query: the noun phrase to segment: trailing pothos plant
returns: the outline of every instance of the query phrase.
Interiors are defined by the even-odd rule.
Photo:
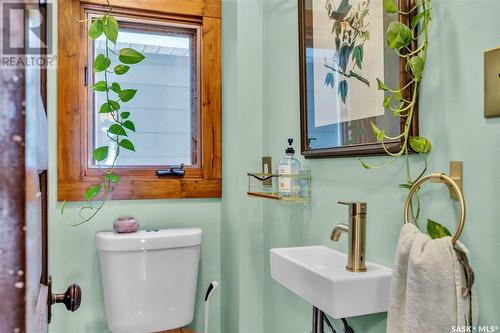
[[[361,160],[362,166],[367,169],[382,168],[394,162],[404,156],[406,164],[406,182],[398,185],[402,188],[410,190],[412,185],[424,175],[427,169],[428,157],[432,147],[431,143],[427,138],[420,136],[410,136],[410,130],[418,98],[419,89],[422,82],[424,69],[426,63],[429,34],[429,27],[431,20],[431,0],[419,0],[407,11],[400,11],[396,0],[384,0],[384,9],[389,14],[407,16],[411,18],[409,26],[397,21],[390,22],[386,32],[386,41],[389,47],[400,57],[406,60],[406,70],[411,80],[404,86],[392,89],[381,80],[377,79],[378,89],[386,92],[382,103],[384,108],[390,111],[393,117],[403,118],[404,126],[402,133],[397,136],[388,136],[383,129],[378,128],[372,121],[371,124],[374,134],[386,153],[393,158],[380,165],[373,165]],[[433,239],[448,235],[449,231],[439,223],[428,219],[427,230]],[[424,166],[417,176],[413,178],[409,157],[410,149],[423,158]],[[410,205],[410,215],[413,223],[419,227],[418,220],[420,209],[418,190],[415,194],[416,206]],[[401,149],[397,152],[391,152],[386,146],[386,140],[402,140]],[[416,49],[411,49],[416,40],[419,45]],[[410,95],[410,100],[404,97]]]
[[[80,21],[90,23],[88,31],[88,38],[95,40],[104,34],[105,40],[105,51],[97,55],[93,62],[93,73],[103,73],[103,80],[94,83],[91,90],[105,95],[105,102],[97,109],[99,113],[107,115],[111,123],[106,132],[108,144],[94,149],[92,155],[103,175],[100,182],[87,188],[83,195],[87,203],[78,209],[79,222],[67,224],[74,226],[80,225],[89,221],[101,210],[107,200],[114,184],[120,183],[120,176],[113,171],[122,149],[135,151],[134,145],[128,136],[129,132],[135,132],[135,125],[130,118],[130,112],[120,112],[121,105],[133,99],[138,90],[122,88],[118,82],[113,82],[113,75],[126,75],[132,65],[139,63],[145,58],[141,53],[131,48],[125,48],[115,51],[119,30],[119,25],[115,17],[111,15],[112,8],[108,0],[106,0],[108,10],[102,16],[88,20]],[[115,152],[110,166],[102,166],[101,163],[109,158],[111,151]],[[112,66],[111,53],[118,57],[119,63]],[[61,214],[64,214],[65,201],[61,205]],[[97,203],[96,198],[100,198]]]

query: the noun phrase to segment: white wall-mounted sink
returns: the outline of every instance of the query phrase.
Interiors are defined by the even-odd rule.
[[[362,273],[349,272],[345,268],[348,256],[344,253],[325,246],[307,246],[303,247],[277,248],[270,250],[270,261],[272,278],[325,313],[335,318],[340,318],[386,312],[388,308],[389,292],[392,270],[388,268],[371,262],[367,262],[367,271]]]

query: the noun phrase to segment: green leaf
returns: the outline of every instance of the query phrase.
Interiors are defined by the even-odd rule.
[[[333,73],[328,73],[325,78],[325,80],[324,84],[327,86],[331,86],[332,90],[334,87],[334,78]]]
[[[119,94],[121,101],[126,102],[130,101],[133,98],[137,92],[137,90],[133,89],[124,89],[126,90],[122,90]]]
[[[111,90],[118,94],[121,92],[121,88],[119,84],[117,82],[113,82],[111,86]]]
[[[366,31],[364,31],[361,33],[364,40],[369,40],[370,38],[370,33],[367,29]]]
[[[431,238],[434,239],[442,238],[447,236],[451,236],[451,234],[449,230],[441,224],[430,219],[427,219],[427,231]]]
[[[128,120],[127,120],[121,125],[126,128],[130,130],[135,132],[136,131],[135,126],[135,125],[132,121]]]
[[[431,142],[426,138],[424,137],[414,136],[409,138],[409,143],[412,150],[418,153],[426,153],[430,152],[432,145],[431,147]]]
[[[386,97],[383,102],[383,106],[386,108],[388,108],[390,105],[391,99],[392,101],[392,95],[391,97],[390,95]]]
[[[389,47],[393,49],[398,50],[408,45],[412,42],[412,38],[413,36],[411,31],[409,27],[400,22],[395,21],[390,23],[387,29],[386,35],[386,39]]]
[[[126,119],[130,116],[130,112],[123,112],[120,114],[121,118]]]
[[[389,90],[388,86],[384,84],[384,82],[377,78],[378,88],[378,90],[382,90],[387,91]]]
[[[135,64],[141,62],[145,57],[140,53],[130,48],[123,48],[122,50],[121,48],[119,55],[119,59],[122,63],[127,64]]]
[[[98,38],[103,32],[103,25],[101,20],[99,19],[95,19],[97,20],[93,20],[88,32],[88,35],[90,39],[94,40]]]
[[[359,69],[362,69],[363,53],[364,53],[363,49],[363,45],[356,45],[353,50],[352,56],[353,62],[354,60],[356,64]]]
[[[348,94],[348,84],[346,80],[339,81],[338,92],[340,95],[343,102],[344,103],[346,103],[346,98]]]
[[[60,209],[61,216],[62,215],[64,214],[65,204],[66,206],[66,201],[62,201],[64,202],[61,202]]]
[[[424,16],[430,12],[427,10],[422,12],[421,12],[416,15],[412,18],[410,28],[411,30],[415,29],[415,28],[419,23]]]
[[[118,135],[127,136],[127,134],[123,127],[117,124],[112,124],[108,129],[107,131],[112,134]]]
[[[403,101],[402,100],[401,92],[399,91],[395,93],[393,97],[394,99],[395,100],[399,102]]]
[[[131,141],[126,139],[124,139],[120,141],[119,145],[124,148],[133,151],[135,151],[135,148]]]
[[[116,110],[114,111],[118,111],[120,108],[120,106],[118,102],[111,100],[109,102],[111,109]]]
[[[104,71],[105,70],[110,66],[111,62],[112,61],[108,58],[103,55],[105,54],[100,54],[95,58],[94,62],[93,69],[95,73]]]
[[[115,66],[114,69],[115,74],[119,75],[123,75],[123,74],[127,73],[130,68],[130,66],[120,64],[120,65]]]
[[[88,188],[87,188],[84,194],[84,197],[85,199],[90,201],[91,200],[99,194],[102,188],[102,185],[100,184],[92,186]]]
[[[104,177],[107,181],[112,182],[120,182],[120,178],[117,174],[113,173],[109,173]]]
[[[105,81],[100,81],[96,83],[92,86],[92,89],[95,91],[106,91],[107,89],[107,85]]]
[[[383,142],[385,137],[385,133],[384,131],[379,129],[373,122],[370,122],[373,132],[377,139],[379,143],[381,143]]]
[[[371,169],[371,166],[366,162],[360,159],[361,160],[359,160],[363,168],[368,169],[368,170]]]
[[[386,12],[392,14],[396,13],[399,11],[398,6],[395,2],[394,0],[384,0],[383,3],[384,3],[384,7]]]
[[[117,40],[119,28],[118,23],[114,17],[110,15],[107,15],[103,17],[103,23],[104,27],[103,28],[105,36],[112,42],[113,42],[115,45]]]
[[[414,56],[409,59],[407,63],[408,65],[411,70],[413,77],[418,83],[422,77],[422,75],[424,67],[424,61],[422,57],[420,56]]]
[[[103,104],[100,109],[99,113],[108,113],[119,110],[120,109],[120,105],[115,101],[110,100],[109,102]]]
[[[109,147],[107,146],[101,146],[103,147],[96,148],[93,152],[93,156],[94,160],[98,161],[102,161],[106,159],[108,155]]]
[[[108,103],[104,103],[101,107],[99,111],[99,113],[109,113],[113,111],[110,107]]]
[[[399,184],[399,188],[404,188],[410,190],[412,186],[412,184],[411,184],[405,183],[407,184]]]

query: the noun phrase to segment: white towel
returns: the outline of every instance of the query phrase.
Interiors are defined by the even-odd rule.
[[[396,254],[391,285],[387,325],[387,333],[441,333],[452,332],[452,327],[461,326],[469,326],[477,323],[477,309],[474,291],[469,292],[467,296],[463,297],[463,288],[467,288],[466,275],[454,249],[450,237],[434,239],[423,233],[413,224],[405,224],[401,231]],[[468,250],[458,240],[455,245],[456,249],[468,254]]]

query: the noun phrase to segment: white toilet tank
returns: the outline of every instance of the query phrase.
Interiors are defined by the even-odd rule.
[[[172,329],[182,327],[193,321],[201,238],[201,228],[184,228],[182,229],[165,229],[161,230],[153,229],[126,234],[120,234],[113,232],[97,232],[96,237],[96,242],[100,257],[102,281],[108,327],[114,333],[130,332],[137,333],[152,332]]]

